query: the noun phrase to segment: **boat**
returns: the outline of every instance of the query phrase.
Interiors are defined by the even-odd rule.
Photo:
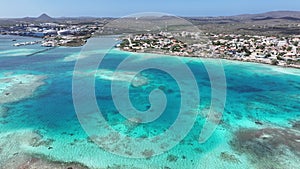
[[[52,47],[56,46],[54,42],[43,42],[45,43],[41,44],[41,46],[46,47]]]
[[[21,44],[20,43],[17,43],[13,44],[13,46],[21,46]]]

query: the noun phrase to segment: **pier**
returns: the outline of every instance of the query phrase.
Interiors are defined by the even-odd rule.
[[[33,53],[26,55],[26,57],[33,56],[40,53],[43,53],[56,48],[58,46],[54,46],[54,47],[47,48]]]

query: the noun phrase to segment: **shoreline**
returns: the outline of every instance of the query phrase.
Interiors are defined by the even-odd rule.
[[[196,56],[178,55],[174,54],[174,53],[154,51],[146,51],[148,52],[140,51],[131,51],[122,49],[122,48],[117,47],[115,48],[121,51],[133,53],[144,54],[153,54],[164,55],[180,57],[193,58],[210,59],[218,59],[234,61],[238,62],[247,63],[255,63],[260,64],[273,66],[285,68],[289,68],[300,69],[300,65],[275,65],[268,63],[257,60],[253,61],[249,60],[244,60],[240,59],[240,60],[236,58],[232,58],[224,57],[225,58],[217,57],[210,57]]]
[[[27,35],[23,35],[5,34],[0,34],[0,36],[5,36],[18,37],[29,38],[33,38],[40,39],[42,43],[42,45],[41,46],[46,48],[51,47],[80,47],[84,46],[87,42],[87,40],[91,37],[87,36],[75,36],[68,40],[70,41],[66,43],[60,43],[56,42],[55,38],[53,37],[40,37]]]
[[[276,64],[276,65],[262,61],[263,60],[249,60],[251,59],[244,60],[243,58],[239,58],[221,57],[211,57],[188,55],[181,55],[168,52],[164,52],[154,51],[155,50],[145,52],[140,50],[132,51],[126,50],[122,48],[118,47],[114,47],[119,50],[122,51],[134,53],[138,53],[143,54],[141,53],[148,54],[146,53],[151,54],[166,55],[179,57],[196,58],[203,58],[203,59],[207,58],[218,59],[234,61],[241,62],[251,63],[255,63],[267,65],[280,67],[285,68],[289,68],[300,69],[300,65],[296,65],[292,64],[282,65]],[[3,36],[8,36],[25,37],[29,37],[34,38],[43,39],[46,41],[48,40],[40,37],[28,36],[21,35],[1,34]],[[71,48],[78,47],[82,47],[86,45],[86,43],[76,46],[70,45],[59,45],[55,47],[62,47]],[[86,40],[88,40],[94,37],[91,37]]]

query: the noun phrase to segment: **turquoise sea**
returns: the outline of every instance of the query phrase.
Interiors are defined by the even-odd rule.
[[[0,79],[14,75],[42,75],[44,84],[33,90],[31,96],[12,102],[0,104],[0,168],[18,153],[23,153],[53,161],[68,162],[76,162],[93,169],[104,168],[134,168],[185,169],[205,168],[209,169],[220,168],[272,168],[293,169],[299,168],[300,160],[300,70],[253,63],[248,63],[224,60],[221,61],[226,75],[227,89],[226,103],[221,121],[211,137],[205,143],[199,143],[199,135],[208,113],[211,100],[211,84],[204,64],[214,64],[214,59],[180,58],[191,70],[199,87],[200,103],[196,111],[197,119],[187,136],[177,145],[171,149],[155,156],[150,156],[157,150],[147,149],[141,152],[126,152],[128,156],[133,153],[139,153],[145,158],[131,158],[119,156],[109,152],[94,142],[81,126],[74,108],[72,94],[72,80],[74,67],[82,47],[59,47],[45,52],[30,56],[30,54],[45,49],[37,45],[14,47],[12,39],[17,39],[17,42],[33,41],[35,38],[8,36],[0,36]],[[95,81],[95,94],[99,108],[108,124],[117,132],[136,138],[144,138],[158,135],[169,128],[177,117],[180,103],[180,89],[174,78],[162,71],[151,69],[143,71],[142,85],[130,88],[130,98],[134,107],[139,110],[146,111],[151,106],[148,100],[149,93],[154,89],[159,88],[164,91],[168,100],[166,107],[161,117],[150,123],[136,123],[125,119],[115,108],[111,91],[111,76],[121,61],[132,55],[137,59],[137,64],[144,54],[134,54],[113,49],[106,55],[100,66]],[[118,75],[120,81],[127,81],[127,74],[131,75],[131,70],[123,70],[123,74]],[[109,145],[118,142],[118,137],[113,140],[99,140]],[[94,114],[90,113],[87,117],[91,124],[96,123]],[[172,64],[165,60],[160,60],[158,55],[154,55],[161,64]],[[83,76],[91,72],[81,72]],[[98,123],[101,132],[102,123]],[[10,85],[2,83],[0,86]],[[1,95],[5,94],[0,90]]]

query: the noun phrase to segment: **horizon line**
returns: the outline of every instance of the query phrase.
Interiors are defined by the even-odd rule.
[[[37,18],[45,14],[46,15],[54,19],[69,18],[121,18],[125,16],[129,16],[133,14],[131,14],[122,16],[91,16],[85,15],[87,16],[82,15],[76,16],[57,16],[53,17],[45,12],[44,12],[37,16],[33,16],[15,17],[0,17],[0,19],[18,19],[33,18]],[[170,13],[160,12],[152,12],[155,13],[164,13],[167,15],[182,17],[227,17],[243,15],[251,15],[260,14],[264,14],[272,12],[300,12],[300,10],[273,10],[269,11],[260,12],[250,13],[243,13],[228,15],[191,15],[187,16],[179,15],[175,15]],[[139,14],[137,13],[132,13],[135,14]],[[139,13],[143,13],[145,12],[141,12]]]

